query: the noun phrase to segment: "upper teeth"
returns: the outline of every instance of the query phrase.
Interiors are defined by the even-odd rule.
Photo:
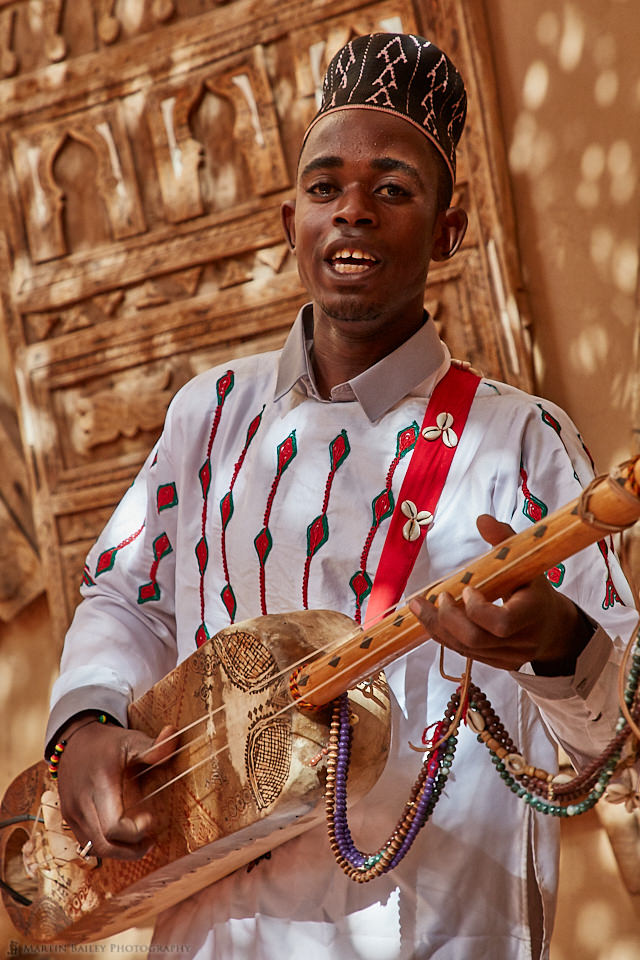
[[[359,249],[351,250],[346,248],[339,251],[334,254],[334,259],[358,259],[371,261],[375,261],[375,258],[369,254]]]

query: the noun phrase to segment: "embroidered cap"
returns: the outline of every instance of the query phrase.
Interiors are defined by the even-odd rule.
[[[305,134],[305,141],[312,127],[325,115],[340,110],[353,108],[370,109],[396,114],[414,125],[430,140],[443,158],[455,183],[456,148],[463,130],[466,114],[466,94],[462,78],[449,57],[433,43],[417,35],[393,33],[380,33],[357,37],[347,43],[331,60],[324,76],[321,105]]]

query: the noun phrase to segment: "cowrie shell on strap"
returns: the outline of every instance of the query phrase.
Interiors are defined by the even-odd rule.
[[[433,520],[433,516],[429,511],[425,510],[418,511],[417,507],[413,501],[406,499],[400,505],[402,513],[409,518],[403,527],[403,537],[410,542],[419,539],[421,528],[430,524]]]
[[[441,438],[446,447],[452,448],[456,446],[458,442],[458,436],[452,428],[454,420],[453,416],[449,413],[443,411],[436,416],[436,426],[427,427],[422,432],[422,436],[428,441],[432,442]]]

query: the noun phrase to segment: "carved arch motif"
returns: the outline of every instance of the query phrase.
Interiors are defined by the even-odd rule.
[[[53,165],[68,139],[72,139],[89,148],[96,157],[96,189],[104,202],[113,239],[120,240],[145,230],[144,216],[137,192],[129,142],[115,104],[50,124],[31,128],[13,136],[13,150],[30,250],[34,261],[40,262],[65,256],[69,252],[67,239],[64,234],[62,214],[65,197],[56,180]]]
[[[263,48],[258,45],[245,52],[241,57],[219,61],[213,70],[209,67],[177,82],[155,89],[148,98],[147,115],[166,218],[175,223],[199,216],[206,212],[206,203],[197,174],[199,167],[207,164],[205,145],[194,136],[192,128],[193,116],[208,92],[220,97],[232,107],[234,118],[231,132],[241,154],[249,176],[253,195],[264,196],[287,187],[290,181],[283,152],[273,94],[266,68]]]

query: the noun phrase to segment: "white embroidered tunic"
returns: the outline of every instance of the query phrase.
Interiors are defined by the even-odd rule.
[[[317,397],[310,372],[309,336],[300,315],[283,352],[239,359],[194,378],[173,400],[161,438],[87,559],[81,603],[66,641],[60,676],[53,690],[49,737],[79,709],[101,709],[125,722],[126,706],[224,625],[258,615],[307,608],[332,608],[362,618],[386,531],[431,391],[450,365],[431,320],[397,351],[350,383],[335,388],[331,403]],[[249,871],[244,868],[161,916],[155,935],[159,945],[189,945],[182,954],[192,960],[275,960],[301,955],[307,960],[405,960],[430,957],[451,960],[521,960],[531,957],[531,924],[543,906],[546,937],[551,927],[557,868],[557,821],[537,815],[505,788],[484,748],[465,726],[443,797],[408,855],[393,872],[366,885],[349,881],[336,866],[322,826],[279,848]],[[575,497],[592,476],[588,455],[573,424],[559,408],[506,385],[484,380],[479,386],[443,492],[407,587],[408,593],[449,573],[489,549],[476,530],[476,516],[487,512],[521,530]],[[547,573],[550,580],[601,625],[579,660],[575,678],[536,678],[529,666],[512,675],[475,664],[472,673],[528,761],[552,771],[556,761],[550,729],[578,766],[597,754],[610,739],[617,714],[615,676],[621,639],[626,642],[638,617],[606,537]],[[441,718],[453,686],[439,675],[437,645],[427,642],[386,669],[393,697],[392,744],[386,768],[374,790],[350,812],[351,829],[359,848],[374,851],[386,839],[402,810],[422,760],[407,744],[418,743],[425,728]],[[463,659],[447,652],[447,673],[459,676]],[[434,428],[456,432],[456,423]]]

